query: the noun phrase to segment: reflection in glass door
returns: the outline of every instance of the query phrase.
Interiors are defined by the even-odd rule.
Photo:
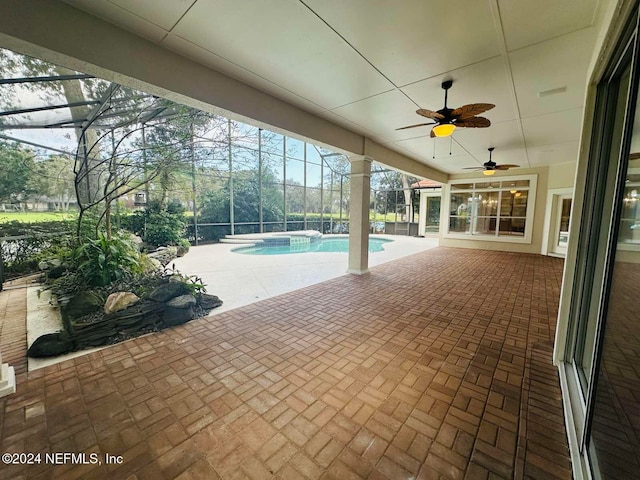
[[[595,401],[603,391],[600,387],[602,374],[601,353],[603,339],[608,329],[608,306],[614,298],[609,296],[616,255],[616,245],[622,211],[631,129],[636,104],[630,104],[630,99],[636,99],[638,75],[634,60],[636,29],[635,22],[627,30],[606,72],[598,85],[589,161],[582,200],[580,233],[576,241],[577,247],[570,313],[570,330],[566,347],[564,370],[568,400],[571,412],[572,434],[582,458],[599,479],[599,461],[605,451],[621,451],[612,440],[614,435],[606,437],[613,432],[608,427],[612,417],[612,408],[599,408]],[[558,198],[554,249],[562,249],[566,240],[561,232],[566,231],[570,219],[571,199]],[[599,426],[607,425],[607,435],[598,437]],[[604,478],[635,478],[627,476],[608,475]],[[606,461],[611,465],[622,462],[620,458]],[[621,298],[615,302],[623,306]]]
[[[609,135],[606,141],[607,147],[601,151],[600,168],[593,180],[595,183],[594,192],[597,202],[590,214],[593,224],[590,235],[586,260],[588,271],[584,287],[587,294],[582,297],[582,303],[578,320],[574,351],[574,360],[582,392],[585,398],[591,398],[593,388],[594,372],[593,368],[596,348],[597,333],[600,323],[603,296],[605,289],[606,266],[609,260],[609,247],[613,231],[612,214],[616,189],[625,122],[631,74],[630,58],[618,75],[614,76],[608,86],[607,97],[606,120],[610,122],[605,133]]]
[[[562,196],[558,196],[557,215],[556,222],[555,239],[553,249],[554,254],[566,255],[569,233],[569,228],[572,199],[572,195],[564,195]]]
[[[640,208],[638,208],[640,180],[638,173],[640,169],[640,105],[636,103],[633,125],[628,128],[632,133],[629,145],[630,154],[621,162],[619,173],[619,192],[615,201],[615,233],[611,240],[612,260],[609,275],[611,286],[605,297],[606,310],[603,319],[602,349],[600,354],[590,439],[590,453],[593,464],[597,464],[600,476],[607,479],[619,479],[638,478],[640,470],[640,313],[640,236]]]
[[[636,10],[598,87],[590,151],[581,216],[580,234],[576,240],[577,250],[570,312],[571,330],[568,338],[564,369],[573,429],[578,448],[594,478],[619,479],[637,478],[640,470],[640,313],[640,235],[635,232],[640,222],[640,132],[640,107],[637,103],[640,72],[637,39],[638,15]],[[569,222],[570,199],[558,199],[557,235],[555,248],[562,248],[564,224]]]

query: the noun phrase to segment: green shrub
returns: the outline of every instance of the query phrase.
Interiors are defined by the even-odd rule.
[[[88,286],[97,287],[105,286],[112,282],[120,279],[129,274],[141,272],[138,250],[130,239],[120,236],[115,236],[109,240],[105,235],[100,234],[97,240],[90,239],[75,250],[72,256],[72,267],[77,271],[78,280]]]
[[[123,227],[139,236],[147,243],[154,246],[161,246],[178,245],[185,232],[186,223],[184,215],[184,209],[180,203],[176,201],[171,201],[164,210],[158,202],[152,201],[145,210],[136,212],[131,215],[121,217],[120,222]]]
[[[0,245],[5,275],[10,278],[19,275],[32,273],[38,271],[38,264],[41,260],[59,257],[63,254],[68,254],[70,246],[74,243],[74,235],[75,221],[59,221],[26,223],[13,221],[0,224],[0,236],[3,240]]]

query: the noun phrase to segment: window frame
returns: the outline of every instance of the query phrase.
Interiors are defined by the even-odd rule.
[[[491,177],[481,177],[453,180],[444,185],[444,197],[442,207],[447,222],[442,226],[444,229],[443,238],[452,239],[526,244],[532,244],[533,225],[535,214],[535,205],[537,197],[537,184],[538,174],[528,174],[526,175]],[[501,192],[513,189],[513,187],[502,186],[490,189],[474,187],[477,183],[511,182],[529,180],[529,187],[517,187],[518,190],[528,190],[526,213],[524,217],[500,216],[500,210],[502,198],[499,194],[497,213],[495,217],[496,223],[496,230],[494,234],[487,234],[450,232],[450,219],[451,195],[458,192],[468,192],[473,195],[487,191]],[[501,218],[525,218],[525,230],[523,236],[516,236],[500,235],[499,225]],[[452,190],[453,186],[472,183],[474,188],[462,190]],[[477,216],[477,218],[490,218],[485,216]]]

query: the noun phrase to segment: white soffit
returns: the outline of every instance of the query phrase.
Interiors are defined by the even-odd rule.
[[[453,136],[464,148],[453,145],[454,156],[470,161],[478,155],[484,163],[487,146],[514,153],[520,145],[523,159],[529,154],[531,167],[574,160],[568,145],[578,142],[587,70],[598,28],[591,27],[599,0],[519,2],[512,0],[460,0],[451,4],[433,0],[405,0],[396,3],[385,0],[87,0],[63,0],[68,3],[155,42],[164,47],[379,142],[387,142],[395,150],[412,155],[424,163],[453,173],[459,161],[448,161],[449,139],[429,139],[430,126],[397,132],[396,128],[429,120],[414,114],[418,107],[437,110],[443,107],[444,93],[440,86],[443,79],[454,79],[448,102],[451,109],[468,103],[493,103],[497,107],[483,115],[492,121],[492,126],[484,129],[459,129]],[[500,45],[499,27],[503,29],[506,45]],[[551,151],[538,148],[565,144]],[[437,155],[432,159],[434,141]]]
[[[301,3],[282,0],[259,1],[219,0],[199,0],[185,15],[171,32],[278,85],[327,109],[332,109],[394,88],[389,82]]]
[[[107,0],[110,2],[128,11],[137,16],[142,17],[169,32],[180,19],[192,6],[196,0]],[[92,2],[96,4],[101,2]]]
[[[495,57],[476,64],[450,72],[444,75],[424,80],[402,88],[407,95],[422,108],[433,110],[440,110],[444,104],[444,91],[441,86],[443,80],[448,79],[453,80],[453,84],[448,93],[448,108],[455,108],[472,103],[494,103],[495,108],[480,115],[486,117],[493,123],[517,118],[515,105],[510,90],[504,57]],[[414,116],[419,119],[418,115]]]
[[[166,31],[157,25],[118,6],[108,1],[80,0],[65,0],[65,3],[112,23],[149,40],[158,43],[165,37]]]
[[[275,96],[314,113],[321,113],[325,111],[322,107],[283,88],[266,79],[259,76],[248,70],[182,38],[173,34],[169,34],[163,42],[163,45],[169,49],[181,55],[191,59],[199,63],[207,65],[216,70],[224,72],[229,76],[248,84],[252,85],[265,92]]]
[[[305,0],[306,4],[329,24],[397,86],[401,86],[471,64],[500,54],[500,48],[489,1],[459,0],[455,2],[444,2],[437,0],[405,0],[398,2],[383,0]]]
[[[501,20],[508,50],[511,51],[586,27],[590,26],[593,22],[599,0],[539,0],[526,2],[513,0],[498,0]]]
[[[399,131],[389,127],[390,125],[405,126],[412,124],[433,122],[428,118],[422,117],[416,114],[417,106],[399,90],[394,90],[334,109],[334,113],[348,120],[361,125],[365,125],[371,130],[380,135],[388,141],[404,139],[429,134],[432,127],[428,126]]]
[[[518,103],[522,117],[534,116],[583,106],[586,88],[587,69],[592,55],[596,34],[596,28],[587,28],[521,49],[509,54]]]
[[[582,121],[583,107],[534,117],[524,118],[522,122],[527,148],[538,146],[560,144],[579,140],[582,126]],[[570,158],[564,161],[571,161]]]
[[[474,154],[482,154],[490,147],[494,147],[500,150],[506,149],[524,148],[524,144],[520,130],[519,123],[515,120],[504,122],[492,123],[491,127],[482,129],[474,128],[466,128],[456,129],[453,135],[456,140],[469,152]]]
[[[573,141],[565,143],[528,148],[530,162],[532,167],[536,167],[559,164],[570,162],[577,162],[579,151],[579,141]]]
[[[487,161],[482,158],[475,158],[469,155],[448,155],[439,159],[434,164],[438,169],[443,170],[449,173],[466,173],[473,172],[473,170],[463,170],[464,168],[471,167],[481,167],[483,162]]]

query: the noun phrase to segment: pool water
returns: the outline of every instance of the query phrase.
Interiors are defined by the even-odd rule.
[[[347,236],[340,238],[325,238],[311,244],[298,245],[260,246],[242,247],[231,250],[235,253],[250,255],[275,255],[316,252],[335,253],[347,253],[349,248],[349,244]],[[383,251],[383,245],[394,241],[389,239],[369,238],[369,252],[373,253]]]

